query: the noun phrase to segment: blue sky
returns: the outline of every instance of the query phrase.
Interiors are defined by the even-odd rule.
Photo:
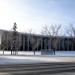
[[[34,30],[32,31],[39,34],[42,28],[45,24],[49,26],[49,25],[54,24],[62,24],[62,28],[64,28],[68,27],[69,24],[75,24],[75,0],[0,0],[0,29],[4,29],[11,30],[12,27],[14,22],[16,22],[18,26],[18,31],[26,32],[30,29]]]

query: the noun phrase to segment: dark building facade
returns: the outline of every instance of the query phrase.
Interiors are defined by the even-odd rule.
[[[60,36],[51,36],[39,35],[33,34],[21,33],[17,32],[16,38],[17,36],[16,43],[16,50],[21,51],[33,51],[31,50],[35,51],[39,51],[43,50],[50,49],[57,51],[74,51],[75,49],[75,38],[74,37]],[[6,31],[2,30],[0,31],[1,37],[1,49],[7,50],[11,50],[12,48],[12,44],[13,46],[12,42],[13,43],[12,37],[13,39],[12,32],[13,31]]]

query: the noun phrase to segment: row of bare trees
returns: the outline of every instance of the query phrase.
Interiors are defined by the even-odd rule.
[[[66,28],[63,30],[66,30],[62,32],[62,28],[61,30],[62,26],[63,25],[52,25],[48,26],[46,25],[42,28],[42,32],[41,33],[45,35],[56,36],[61,36],[59,35],[64,36],[68,36],[73,37],[75,36],[75,29],[74,25],[70,24],[72,25],[70,25]],[[64,34],[65,32],[65,35]]]
[[[41,33],[42,35],[55,36],[60,36],[62,33],[62,25],[44,25],[42,28]],[[66,32],[65,34],[71,37],[74,37],[75,35],[75,28],[73,24],[72,24],[70,25],[68,26],[70,27],[65,28]],[[13,29],[13,33],[12,36],[13,34],[12,41],[12,50],[16,50],[16,37],[15,39],[17,31],[16,30],[16,23],[14,23]],[[33,29],[31,29],[30,28],[29,33],[31,35],[32,33],[33,35]],[[58,40],[55,44],[56,48],[57,46]],[[5,46],[5,41],[4,44]],[[35,55],[35,50],[34,53]],[[64,36],[63,34],[62,36]],[[28,36],[30,37],[32,36],[30,36]],[[13,44],[14,44],[14,45],[13,46]],[[11,53],[12,55],[12,52]]]
[[[75,26],[72,24],[71,23],[68,27],[64,28],[64,31],[62,33],[62,25],[53,25],[47,26],[49,25],[44,25],[42,28],[41,34],[46,35],[53,36],[67,36],[74,37],[75,35]],[[64,35],[64,34],[65,34],[66,35]]]
[[[42,28],[41,33],[42,35],[46,35],[50,37],[51,36],[65,36],[74,37],[75,35],[75,29],[74,25],[70,24],[72,25],[70,25],[67,27],[63,29],[61,28],[63,28],[62,25],[44,25]],[[57,49],[57,48],[59,44],[59,38],[58,38],[53,41],[57,41],[53,43],[54,48]],[[30,28],[29,33],[32,34],[32,29],[31,30]],[[55,51],[54,49],[54,53],[55,55]],[[62,32],[62,30],[63,30],[63,31]],[[73,40],[73,42],[74,42],[74,41]],[[35,52],[35,51],[34,50],[34,52]],[[35,56],[35,53],[34,54]]]

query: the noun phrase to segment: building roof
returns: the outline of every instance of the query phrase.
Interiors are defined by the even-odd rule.
[[[39,37],[50,38],[48,37],[52,38],[50,37],[55,38],[75,38],[73,35],[73,37],[71,36],[53,36],[40,34],[34,34],[30,33],[18,32],[18,34],[25,35],[29,35]],[[14,32],[10,30],[6,30],[0,29],[0,32],[9,32],[7,33],[12,32]]]

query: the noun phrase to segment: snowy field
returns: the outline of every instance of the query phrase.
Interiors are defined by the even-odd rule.
[[[4,52],[0,51],[0,64],[25,64],[38,63],[44,63],[57,62],[75,62],[75,52],[73,51],[65,51],[67,52],[63,51],[61,52],[57,51],[55,55],[41,55],[41,52],[36,52],[34,57],[34,52],[30,51],[32,52],[18,52],[18,55],[9,55],[12,53],[9,51],[5,51],[4,54],[6,55],[2,55],[3,53]]]
[[[43,56],[45,55],[41,56],[35,56],[31,55],[27,56],[15,56],[11,55],[13,56],[8,55],[2,56],[4,55],[0,56],[0,64],[25,64],[38,63],[44,63],[57,62],[75,62],[75,57],[71,57],[67,56],[69,57],[65,57],[61,56],[63,57],[57,56]]]

